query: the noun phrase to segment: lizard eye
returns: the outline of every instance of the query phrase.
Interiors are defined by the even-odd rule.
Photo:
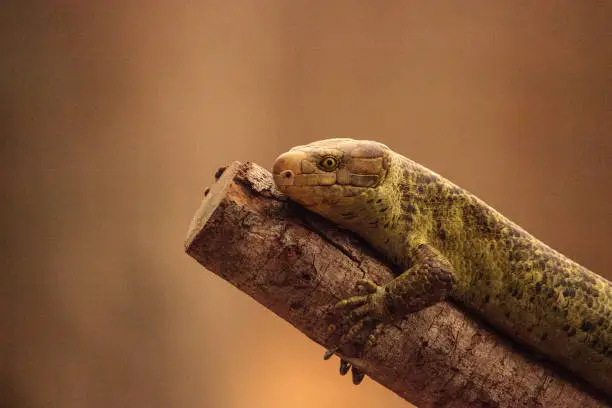
[[[334,157],[328,156],[326,157],[325,157],[319,162],[319,166],[322,170],[330,172],[336,169],[338,163],[336,159]]]

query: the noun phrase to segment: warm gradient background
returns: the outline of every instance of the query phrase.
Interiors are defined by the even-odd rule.
[[[190,220],[217,167],[233,160],[251,160],[267,166],[286,148],[325,137],[374,138],[444,175],[480,196],[543,240],[602,275],[612,279],[612,188],[612,6],[606,1],[489,2],[242,0],[152,2],[4,1],[1,10],[0,100],[2,184],[2,255],[0,305],[0,406],[5,407],[250,407],[408,407],[403,400],[368,379],[359,388],[337,374],[337,361],[323,362],[323,350],[273,314],[184,255],[183,243]]]

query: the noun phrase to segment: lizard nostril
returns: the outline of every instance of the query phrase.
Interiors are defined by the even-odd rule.
[[[291,170],[284,170],[282,171],[276,175],[274,175],[274,179],[275,179],[277,185],[282,186],[286,186],[293,185],[293,184],[295,180],[295,175],[293,171]]]

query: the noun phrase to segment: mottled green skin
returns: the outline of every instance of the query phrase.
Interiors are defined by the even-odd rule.
[[[475,312],[492,325],[517,340],[571,370],[608,394],[612,394],[612,284],[608,281],[547,246],[478,198],[435,173],[375,142],[361,142],[348,139],[331,139],[295,148],[316,163],[322,156],[332,154],[339,159],[339,167],[348,165],[354,158],[352,152],[359,145],[362,158],[365,144],[371,158],[382,156],[383,160],[379,184],[367,187],[350,185],[284,187],[284,191],[316,212],[359,234],[395,263],[407,270],[386,286],[391,309],[398,315],[416,311],[448,296]]]

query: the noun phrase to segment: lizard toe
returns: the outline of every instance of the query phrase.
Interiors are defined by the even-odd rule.
[[[378,335],[382,332],[383,325],[382,323],[378,323],[374,329],[369,335],[366,341],[366,347],[374,347],[377,343],[377,339]]]
[[[325,360],[329,360],[336,352],[339,348],[340,347],[333,347],[335,348],[327,349],[325,352],[323,358]]]
[[[351,311],[349,315],[350,319],[354,321],[356,321],[371,315],[375,308],[374,307],[371,303],[367,303]]]
[[[379,286],[377,284],[370,280],[366,279],[359,279],[356,284],[357,288],[362,288],[368,293],[374,293],[378,290]]]
[[[359,320],[349,328],[349,330],[344,334],[340,340],[340,344],[341,346],[351,342],[355,341],[360,333],[366,329],[369,324],[372,323],[373,319],[369,317],[364,318]]]
[[[341,358],[340,361],[339,373],[343,376],[347,374],[347,372],[351,369],[351,365],[348,361]]]
[[[365,376],[365,373],[360,370],[354,366],[353,366],[351,371],[352,375],[352,380],[354,385],[359,385],[363,380]]]
[[[335,308],[338,309],[345,309],[358,307],[367,303],[369,299],[367,295],[363,295],[359,296],[354,296],[347,299],[344,299],[335,304]]]

